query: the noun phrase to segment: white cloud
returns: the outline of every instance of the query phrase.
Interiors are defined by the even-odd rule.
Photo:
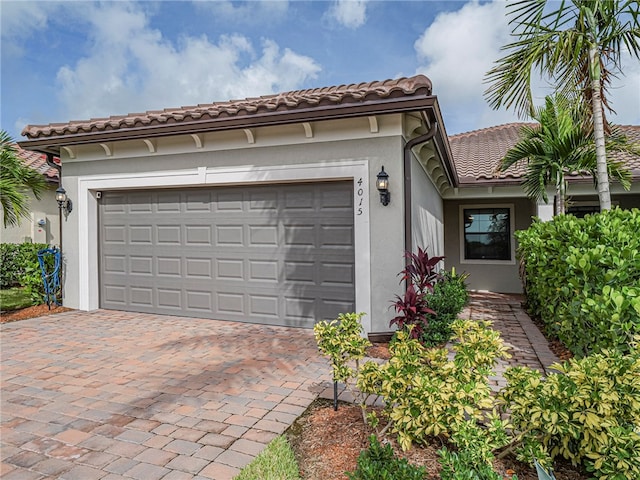
[[[146,110],[197,104],[272,93],[298,88],[307,80],[315,77],[321,68],[312,58],[300,55],[289,49],[282,50],[274,41],[265,39],[257,52],[251,41],[240,34],[222,36],[214,43],[204,35],[198,37],[184,36],[175,44],[164,38],[160,31],[150,28],[145,14],[133,4],[114,2],[93,6],[86,14],[86,19],[91,25],[92,32],[90,53],[72,65],[61,67],[57,76],[61,99],[70,118],[82,118],[138,112]]]
[[[233,2],[224,0],[206,1],[193,1],[196,8],[204,12],[210,13],[218,17],[223,17],[228,20],[240,23],[261,23],[267,21],[272,21],[285,18],[289,5],[288,0],[257,0],[241,2]]]
[[[8,57],[25,55],[24,51],[23,42],[35,31],[43,29],[47,26],[50,12],[54,9],[58,7],[58,3],[50,2],[10,1],[0,1],[0,36],[2,44],[2,55]]]
[[[484,100],[484,92],[488,85],[484,83],[485,75],[504,54],[499,48],[512,41],[506,15],[505,2],[500,0],[482,4],[473,0],[457,11],[439,14],[414,45],[420,65],[416,72],[425,74],[432,80],[434,94],[438,96],[449,134],[462,132],[519,120],[513,109],[492,110]],[[622,64],[626,75],[615,81],[610,93],[611,104],[619,115],[610,117],[612,121],[619,124],[640,124],[640,63],[628,57]],[[534,98],[538,104],[552,91],[547,84],[534,78],[533,83]]]
[[[616,112],[616,115],[608,113],[608,119],[612,122],[621,125],[640,125],[640,63],[637,58],[633,58],[627,53],[622,55],[621,62],[624,75],[619,75],[619,78],[613,80],[612,85],[608,93],[609,102],[611,106]]]
[[[487,86],[482,82],[486,73],[500,56],[500,47],[509,41],[510,30],[505,15],[505,3],[500,1],[484,4],[474,1],[464,5],[460,10],[439,14],[414,45],[420,64],[418,72],[426,75],[432,80],[434,94],[438,96],[444,119],[450,134],[485,127],[516,120],[515,113],[491,110],[484,100],[483,93]]]
[[[3,1],[0,6],[1,12],[1,28],[0,33],[3,40],[19,38],[26,36],[32,31],[46,26],[48,14],[50,4],[46,4],[24,1]]]
[[[363,25],[366,21],[366,16],[367,0],[335,0],[328,11],[328,16],[337,21],[341,25],[348,28],[355,29]]]

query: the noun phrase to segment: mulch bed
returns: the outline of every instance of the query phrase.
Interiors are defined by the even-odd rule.
[[[51,310],[46,304],[42,305],[33,306],[7,312],[0,312],[0,323],[7,323],[26,319],[39,317],[72,310],[73,309],[61,306],[51,305]]]
[[[372,431],[363,422],[360,407],[350,404],[340,404],[338,411],[334,411],[331,402],[326,400],[317,400],[294,424],[287,432],[286,435],[295,453],[300,470],[300,475],[303,480],[349,480],[345,472],[352,472],[356,469],[358,456],[361,450],[367,448]],[[436,440],[425,446],[414,445],[408,452],[402,452],[392,434],[385,439],[390,442],[396,454],[406,459],[412,464],[425,467],[428,474],[426,478],[430,480],[438,479],[440,468],[437,452],[444,444]],[[519,480],[539,480],[535,469],[508,457],[502,460],[494,462],[494,469],[503,476],[503,480],[511,480],[515,474]],[[590,478],[568,463],[557,462],[553,473],[557,480],[585,480]]]

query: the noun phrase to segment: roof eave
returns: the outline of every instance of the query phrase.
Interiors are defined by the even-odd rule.
[[[430,110],[437,108],[436,97],[423,95],[403,98],[376,99],[355,104],[345,103],[271,112],[264,112],[248,115],[223,117],[207,120],[201,120],[105,130],[49,136],[17,142],[23,149],[59,155],[61,147],[167,136],[193,134],[247,128],[284,125],[296,123],[351,118],[362,116],[401,113]]]

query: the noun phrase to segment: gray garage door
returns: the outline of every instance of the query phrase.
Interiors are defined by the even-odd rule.
[[[354,243],[352,182],[324,183],[218,188],[171,189],[147,191],[103,192],[99,210],[101,308],[308,327],[319,320],[335,318],[339,312],[354,311]]]

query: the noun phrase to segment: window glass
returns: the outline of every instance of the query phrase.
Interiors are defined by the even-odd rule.
[[[464,208],[464,258],[470,260],[511,260],[510,208]]]

